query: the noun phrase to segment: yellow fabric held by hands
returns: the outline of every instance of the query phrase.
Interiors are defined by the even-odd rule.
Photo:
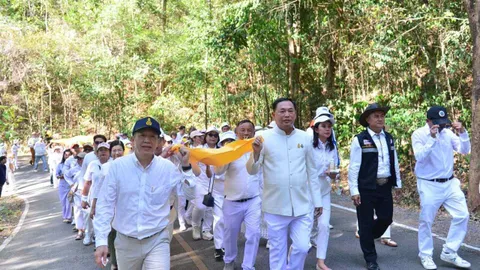
[[[206,165],[221,166],[228,164],[236,160],[245,154],[252,151],[252,144],[255,138],[250,138],[252,139],[238,140],[233,142],[226,145],[221,148],[216,149],[208,148],[190,148],[190,163],[200,162],[206,164]],[[182,145],[174,145],[172,148],[173,151],[178,151]]]

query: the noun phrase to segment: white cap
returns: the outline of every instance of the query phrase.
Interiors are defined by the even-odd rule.
[[[220,127],[221,128],[225,127],[226,126],[230,127],[229,123],[227,122],[223,122]]]
[[[193,138],[198,136],[202,136],[205,134],[203,133],[202,132],[198,130],[195,130],[190,133],[190,138],[194,139]]]
[[[168,141],[172,141],[174,140],[170,137],[172,136],[166,135],[163,136],[164,140],[168,142]]]
[[[218,129],[214,126],[210,127],[206,130],[206,132],[204,133],[209,133],[213,131],[217,132],[218,133],[219,133]]]
[[[97,152],[100,148],[103,148],[110,149],[110,145],[108,143],[104,142],[103,142],[99,144],[97,148]]]
[[[230,139],[235,140],[236,138],[236,136],[234,132],[232,131],[228,131],[223,133],[220,135],[220,143],[221,143],[225,140]]]
[[[314,119],[314,125],[318,123],[329,121],[333,124],[331,125],[335,124],[335,122],[333,114],[330,113],[327,107],[318,107],[316,111],[316,115]]]

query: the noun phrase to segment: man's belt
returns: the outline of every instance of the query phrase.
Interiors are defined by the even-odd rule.
[[[232,202],[244,202],[248,201],[257,197],[258,196],[254,196],[254,197],[244,199],[236,200],[232,200]]]
[[[443,178],[429,179],[425,179],[425,180],[433,182],[437,182],[442,183],[446,182],[454,178],[453,174],[452,176],[451,176],[448,178]]]
[[[152,237],[158,234],[164,230],[162,230],[160,231],[155,233],[151,235],[141,239],[139,239],[136,237],[129,236],[121,233],[119,233],[126,237],[129,238],[139,240],[144,240]]]
[[[386,184],[386,182],[387,184],[389,179],[387,178],[378,178],[377,177],[376,182],[379,186],[382,186]]]

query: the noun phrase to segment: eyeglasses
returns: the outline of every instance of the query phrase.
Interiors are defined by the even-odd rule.
[[[210,133],[206,135],[208,135],[208,136],[217,138],[220,136],[218,134],[214,133]]]
[[[94,141],[94,144],[98,145],[99,144],[104,142],[102,141]]]

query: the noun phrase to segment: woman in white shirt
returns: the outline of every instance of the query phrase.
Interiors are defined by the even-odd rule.
[[[199,240],[202,238],[205,240],[209,241],[213,239],[213,235],[210,233],[213,221],[213,216],[211,213],[207,213],[212,209],[208,209],[203,203],[203,198],[208,192],[210,182],[210,178],[213,176],[211,167],[202,163],[197,163],[201,170],[201,174],[197,178],[196,197],[193,203],[192,216],[192,236],[194,240]],[[204,133],[197,130],[191,132],[190,137],[193,142],[192,148],[203,148],[204,138]],[[202,229],[202,234],[200,234],[200,229]],[[202,218],[203,220],[203,225],[202,222]]]
[[[223,236],[224,232],[223,209],[224,190],[225,174],[214,174],[211,188],[214,199],[213,216],[213,234],[215,250],[214,256],[217,261],[223,261],[224,252],[223,251]],[[219,148],[218,144],[220,139],[219,132],[215,127],[210,127],[212,128],[207,129],[205,137],[205,148]],[[207,220],[211,220],[212,210],[206,212]]]
[[[335,145],[333,141],[332,127],[335,122],[332,114],[324,114],[319,116],[315,120],[313,130],[313,144],[315,161],[319,176],[321,187],[323,207],[323,212],[321,216],[315,218],[318,223],[314,228],[318,229],[318,234],[316,239],[317,249],[317,261],[316,270],[331,270],[325,264],[326,253],[328,245],[329,235],[329,226],[331,210],[331,201],[330,197],[331,185],[331,179],[336,179],[338,176],[338,171],[335,165],[338,161],[338,153]]]

